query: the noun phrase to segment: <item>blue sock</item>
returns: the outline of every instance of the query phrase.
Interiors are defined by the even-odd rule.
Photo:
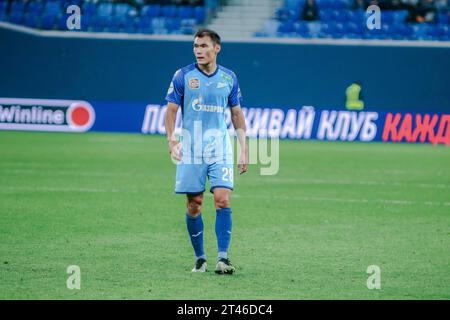
[[[186,213],[186,222],[187,228],[196,257],[198,259],[202,258],[206,260],[206,256],[204,252],[203,241],[203,233],[204,227],[202,218],[201,214],[194,218],[190,216]]]
[[[227,254],[231,239],[232,221],[232,212],[231,208],[216,209],[216,218],[215,229],[217,238],[218,250],[218,255],[219,259],[222,258],[227,258]]]

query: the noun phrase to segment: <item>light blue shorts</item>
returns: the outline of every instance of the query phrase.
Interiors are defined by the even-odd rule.
[[[205,190],[206,178],[208,178],[210,185],[210,192],[212,193],[214,189],[218,187],[227,188],[233,191],[233,163],[216,163],[208,164],[204,163],[200,164],[187,164],[181,162],[177,164],[175,193],[180,194],[194,194],[203,193]]]

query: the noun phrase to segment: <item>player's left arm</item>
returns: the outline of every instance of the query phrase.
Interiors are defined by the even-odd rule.
[[[239,174],[245,173],[248,169],[248,152],[246,140],[246,128],[245,117],[243,113],[240,105],[238,105],[230,108],[231,115],[231,119],[240,145],[240,154],[238,160],[238,166]]]

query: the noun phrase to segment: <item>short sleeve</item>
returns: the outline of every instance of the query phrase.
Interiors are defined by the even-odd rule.
[[[230,94],[228,98],[228,102],[229,106],[234,107],[242,104],[242,97],[241,92],[236,75],[233,72],[232,76],[233,80],[233,86]]]
[[[180,105],[182,104],[184,93],[184,74],[180,69],[175,72],[175,73],[171,82],[169,88],[167,92],[166,99],[169,102],[176,103],[174,104]]]

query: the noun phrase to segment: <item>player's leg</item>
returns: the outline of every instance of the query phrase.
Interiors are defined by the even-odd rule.
[[[203,224],[201,212],[201,208],[203,201],[203,193],[205,189],[206,175],[207,166],[195,164],[184,164],[180,163],[177,165],[176,184],[175,192],[188,195],[186,204],[187,208],[185,218],[188,232],[196,257],[196,264],[192,271],[195,272],[202,272],[206,271],[206,257],[203,246]]]
[[[216,222],[215,227],[218,249],[218,260],[215,271],[219,274],[232,274],[235,270],[228,258],[228,250],[231,242],[232,222],[232,211],[230,203],[231,191],[233,188],[233,164],[212,164],[207,171],[211,186],[211,191],[214,195],[214,200],[216,211]]]
[[[187,202],[186,223],[188,232],[195,254],[196,258],[196,262],[195,266],[192,271],[195,272],[206,272],[206,256],[204,250],[203,240],[203,236],[204,226],[201,213],[201,209],[203,202],[203,193],[199,194],[187,194]]]

